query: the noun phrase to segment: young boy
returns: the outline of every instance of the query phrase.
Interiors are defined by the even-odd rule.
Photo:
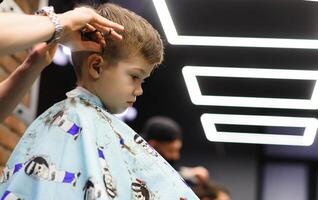
[[[67,99],[54,105],[33,122],[20,141],[8,162],[0,182],[0,194],[1,200],[18,199],[30,200],[63,199],[85,200],[118,199],[123,200],[136,199],[141,200],[156,199],[169,200],[198,199],[183,181],[175,170],[152,148],[136,133],[112,114],[120,113],[133,104],[138,96],[143,93],[141,85],[144,79],[150,75],[154,67],[162,61],[163,53],[163,46],[159,34],[147,21],[134,13],[118,6],[111,4],[103,4],[97,10],[100,14],[108,19],[123,25],[126,31],[122,33],[124,39],[120,42],[112,40],[105,35],[107,43],[102,55],[90,52],[73,53],[73,59],[79,87],[67,94]]]

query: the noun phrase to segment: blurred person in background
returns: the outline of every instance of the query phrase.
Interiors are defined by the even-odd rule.
[[[160,153],[171,166],[176,169],[189,185],[202,184],[207,183],[209,179],[209,173],[207,169],[203,166],[191,167],[179,166],[180,153],[182,146],[182,140],[183,136],[181,127],[175,121],[170,118],[161,116],[156,116],[151,118],[146,122],[144,127],[142,131],[142,135],[147,142],[159,153]]]

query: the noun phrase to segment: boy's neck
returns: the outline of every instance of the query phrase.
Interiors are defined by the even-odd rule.
[[[77,86],[82,89],[86,92],[92,95],[97,97],[98,99],[98,96],[93,87],[92,88],[89,84],[79,83],[78,81]]]

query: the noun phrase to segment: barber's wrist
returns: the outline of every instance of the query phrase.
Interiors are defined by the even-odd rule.
[[[48,17],[54,26],[54,32],[52,36],[47,42],[47,44],[53,43],[59,41],[63,33],[63,27],[61,24],[60,19],[56,13],[54,12],[54,8],[51,6],[48,7],[44,7],[40,9],[37,11],[36,12],[37,15],[46,16]]]
[[[63,29],[62,36],[63,37],[65,33],[71,31],[72,29],[72,21],[67,17],[65,13],[61,14],[57,14],[58,17],[60,21],[60,23]]]

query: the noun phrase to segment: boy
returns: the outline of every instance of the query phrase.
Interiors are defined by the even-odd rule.
[[[122,33],[124,39],[119,42],[114,41],[106,35],[107,43],[102,55],[91,52],[73,53],[73,59],[79,87],[67,94],[67,99],[54,105],[33,122],[26,132],[13,153],[4,170],[4,175],[0,180],[0,190],[1,200],[16,199],[34,200],[55,199],[82,199],[86,200],[105,199],[157,199],[167,200],[180,199],[198,199],[168,163],[136,133],[113,115],[122,112],[136,101],[136,97],[143,93],[141,85],[144,79],[150,75],[155,65],[161,63],[163,55],[163,46],[159,35],[147,21],[134,13],[113,4],[103,4],[97,9],[98,13],[110,20],[123,25],[126,31]]]

